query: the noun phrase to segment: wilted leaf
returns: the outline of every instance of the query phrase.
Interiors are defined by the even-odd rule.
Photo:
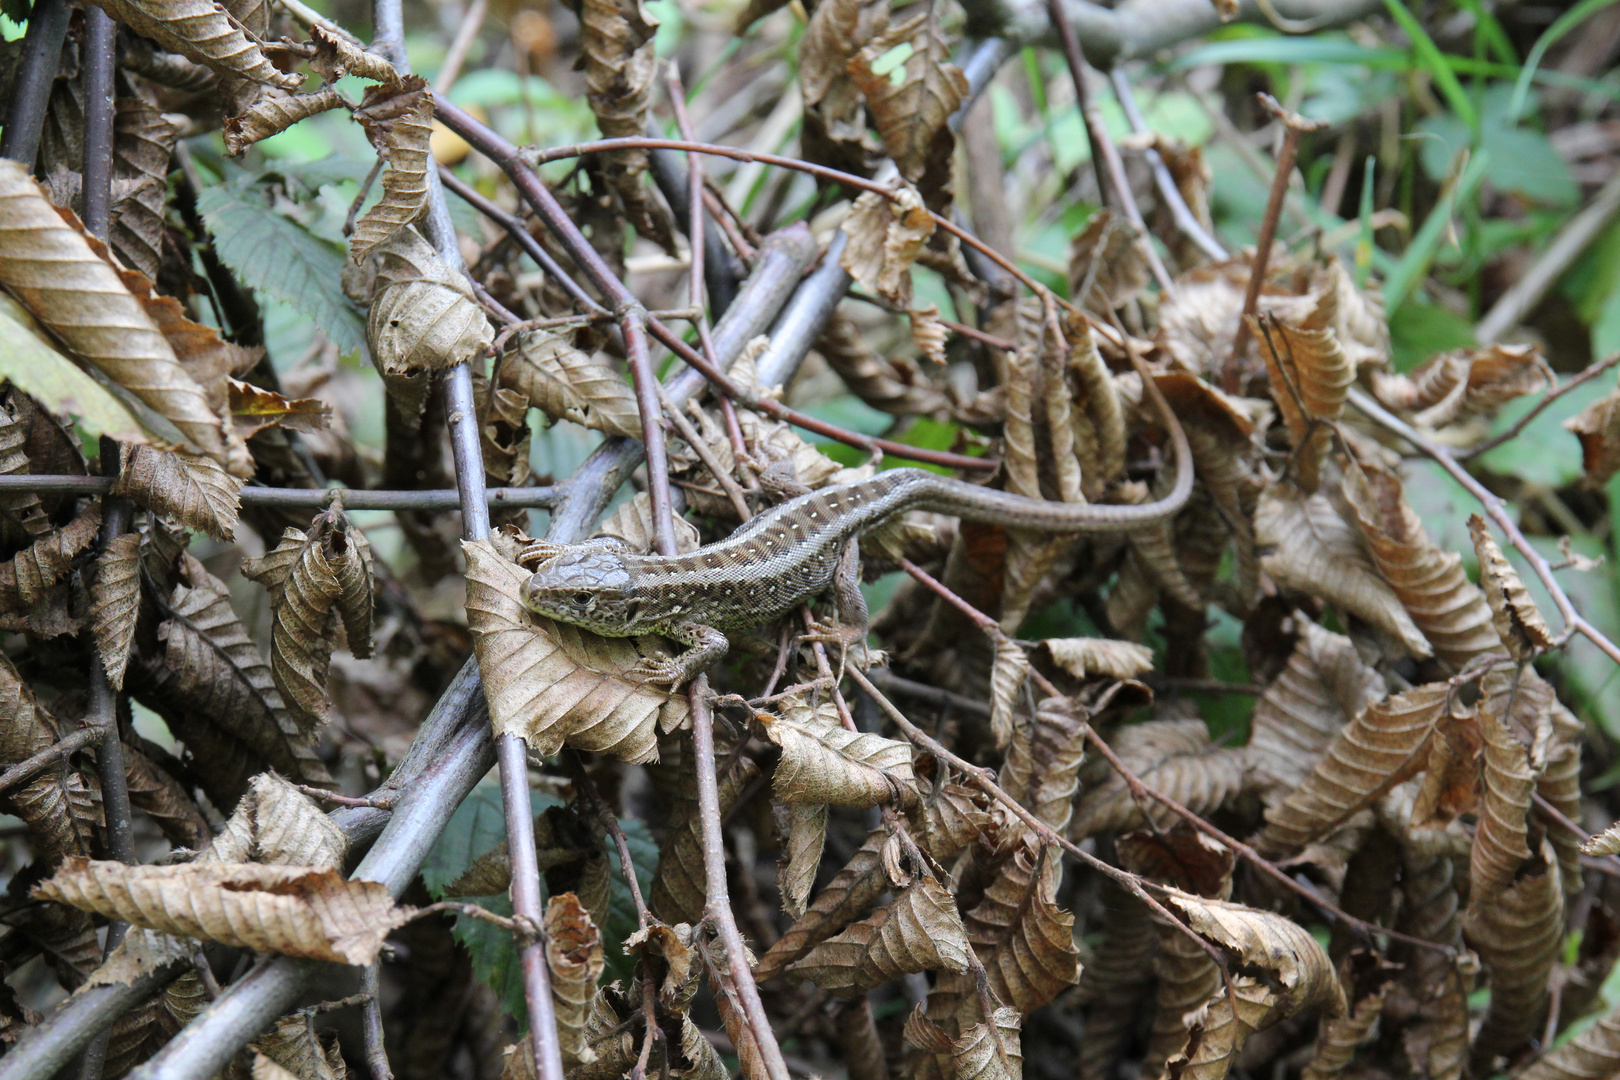
[[[610,435],[641,439],[642,431],[638,407],[631,387],[615,369],[571,345],[566,338],[541,329],[520,332],[502,360],[500,384],[526,396],[528,403],[555,419],[565,419]]]
[[[303,94],[288,94],[278,91],[267,91],[240,113],[225,118],[224,128],[227,153],[238,157],[251,145],[281,132],[308,117],[345,106],[345,101],[334,86],[325,86],[311,93]]]
[[[408,399],[413,392],[395,385],[395,381],[423,385],[424,376],[482,356],[494,337],[486,317],[462,276],[453,272],[413,227],[405,226],[378,247],[377,289],[368,315],[367,334],[374,364],[390,384],[390,393]],[[420,409],[420,394],[416,394],[417,407],[401,410],[413,418]]]
[[[1354,997],[1346,1016],[1325,1018],[1320,1026],[1314,1051],[1302,1074],[1301,1080],[1333,1080],[1343,1074],[1354,1058],[1357,1048],[1371,1038],[1393,984],[1385,975],[1367,992]]]
[[[0,805],[26,823],[35,849],[52,865],[67,856],[89,853],[101,817],[100,809],[82,775],[72,770],[48,771],[0,795]],[[52,746],[59,739],[59,725],[36,697],[9,660],[0,654],[0,715],[7,719],[0,727],[0,761],[14,765]],[[94,961],[83,970],[94,967]]]
[[[1097,675],[1120,680],[1137,678],[1153,669],[1153,649],[1139,644],[1103,638],[1059,638],[1042,640],[1037,647],[1045,651],[1057,666],[1080,680]]]
[[[262,1074],[280,1078],[291,1076],[303,1080],[346,1080],[347,1073],[336,1031],[329,1030],[319,1033],[315,1029],[315,1015],[303,1010],[279,1019],[271,1030],[260,1035],[252,1048],[254,1052],[253,1080],[261,1080]],[[271,1072],[270,1068],[284,1070],[279,1073]]]
[[[1594,1024],[1524,1068],[1513,1073],[1515,1080],[1601,1080],[1614,1075],[1620,1067],[1620,1007],[1604,1013]]]
[[[653,913],[669,923],[696,923],[701,919],[706,903],[707,891],[702,852],[701,818],[698,809],[695,773],[688,762],[666,840],[660,847],[657,865],[648,897],[648,904]],[[751,781],[759,775],[757,766],[748,757],[739,757],[716,778],[721,816],[732,809]]]
[[[1096,211],[1070,241],[1068,259],[1068,278],[1070,300],[1087,311],[1100,312],[1117,310],[1139,295],[1148,282],[1148,268],[1137,245],[1135,231],[1129,223],[1105,208]]]
[[[840,265],[865,288],[902,307],[910,307],[912,293],[911,268],[936,227],[916,190],[903,184],[892,199],[874,192],[863,193],[855,202],[843,227],[849,239],[840,258]]]
[[[1535,781],[1527,750],[1499,715],[1499,704],[1487,698],[1478,705],[1477,718],[1484,745],[1483,784],[1479,823],[1470,859],[1470,908],[1493,905],[1511,883],[1532,854],[1528,840],[1528,821]]]
[[[239,436],[245,439],[271,427],[308,433],[324,430],[331,421],[332,407],[318,398],[289,399],[280,394],[234,378],[229,381],[229,408],[232,421]]]
[[[55,876],[35,889],[37,896],[152,929],[252,949],[349,964],[366,965],[374,959],[387,933],[410,918],[410,910],[395,907],[385,886],[374,882],[346,881],[336,870],[237,863],[218,863],[171,866],[135,866],[73,857],[66,860]]]
[[[1241,794],[1251,782],[1251,758],[1247,748],[1231,749],[1212,747],[1202,719],[1150,721],[1116,730],[1109,743],[1127,767],[1146,784],[1199,814],[1209,814]],[[1124,832],[1142,825],[1142,812],[1121,778],[1111,771],[1103,782],[1091,787],[1082,796],[1070,828],[1070,836],[1077,839],[1105,832]],[[1154,802],[1150,807],[1156,821],[1169,821],[1172,814]]]
[[[251,786],[210,846],[197,857],[196,863],[255,863],[296,867],[341,869],[348,849],[347,834],[313,800],[276,774],[267,772],[254,777]]]
[[[433,105],[433,92],[419,76],[409,75],[398,81],[369,87],[355,116],[380,157],[389,164],[381,178],[382,197],[356,223],[350,239],[350,258],[358,264],[378,245],[388,242],[399,230],[420,217],[428,195],[427,174]]]
[[[1023,688],[1030,669],[1029,659],[1023,648],[1010,638],[998,636],[995,642],[996,653],[991,673],[991,726],[993,739],[998,747],[1005,747],[1013,735],[1015,710],[1023,703]]]
[[[917,185],[923,196],[936,206],[947,203],[955,138],[947,122],[969,96],[967,76],[951,61],[951,50],[941,31],[936,11],[930,6],[877,36],[849,60],[849,75],[863,93],[887,151],[905,179]],[[910,46],[903,66],[878,74],[873,70],[886,55],[904,46]]]
[[[86,981],[86,986],[112,985],[129,985],[139,978],[172,964],[188,963],[196,946],[194,942],[152,929],[132,927],[124,939],[101,966],[96,969]]]
[[[769,739],[783,750],[773,778],[776,797],[788,802],[869,807],[891,802],[913,804],[916,799],[910,744],[844,728],[829,697],[816,709],[804,695],[795,694],[780,701],[777,714],[755,712],[755,717]]]
[[[1290,475],[1302,490],[1313,493],[1318,486],[1322,461],[1333,435],[1327,422],[1337,419],[1355,373],[1331,330],[1291,326],[1273,317],[1262,316],[1254,324],[1272,386],[1272,396],[1295,442]]]
[[[828,165],[864,167],[867,159],[865,101],[849,74],[849,64],[853,57],[890,23],[888,4],[869,0],[832,0],[813,8],[801,42],[799,56],[799,83],[805,115],[803,140],[805,156]]]
[[[1416,411],[1415,421],[1420,427],[1439,428],[1491,412],[1515,398],[1537,391],[1548,384],[1548,368],[1536,345],[1491,345],[1435,355],[1408,376],[1378,372],[1371,383],[1379,400],[1395,411]]]
[[[1056,848],[1039,851],[1025,843],[1001,866],[985,890],[983,899],[963,916],[968,938],[984,963],[995,999],[1012,1007],[1025,1017],[1075,983],[1080,974],[1079,951],[1074,942],[1074,915],[1057,905],[1056,892],[1061,875],[1061,863]]]
[[[666,730],[678,726],[687,714],[687,700],[632,681],[631,671],[645,655],[630,639],[602,638],[581,629],[532,615],[521,603],[518,592],[531,575],[485,541],[463,543],[467,559],[468,618],[496,733],[511,731],[523,736],[533,752],[550,756],[565,746],[606,753],[637,764],[656,758],[655,731],[662,713]]]
[[[634,551],[649,552],[654,549],[657,529],[653,517],[651,496],[646,492],[639,492],[623,503],[599,524],[596,535],[600,537],[615,537],[622,540]],[[684,517],[676,516],[671,520],[677,554],[687,554],[697,550],[701,544],[701,537],[697,528]]]
[[[1529,661],[1539,651],[1553,646],[1555,640],[1518,574],[1489,533],[1482,518],[1476,514],[1469,517],[1468,525],[1480,566],[1480,586],[1490,607],[1498,634],[1510,654],[1520,661]]]
[[[1297,849],[1334,831],[1397,784],[1411,777],[1425,766],[1424,752],[1435,727],[1445,713],[1452,690],[1448,683],[1433,683],[1393,696],[1371,705],[1340,730],[1311,775],[1280,804],[1267,812],[1268,823],[1257,843],[1260,850],[1274,854]]]
[[[870,833],[852,858],[816,896],[807,911],[760,959],[753,969],[756,979],[763,982],[779,974],[818,943],[828,939],[865,913],[890,886],[890,880],[882,865],[880,855],[890,836],[889,829],[879,828]]]
[[[9,256],[0,265],[0,282],[72,352],[172,422],[199,449],[220,461],[226,452],[222,423],[199,386],[180,364],[173,348],[113,268],[98,255],[82,231],[59,214],[27,172],[14,162],[0,162],[0,244]]]
[[[196,799],[169,770],[147,755],[147,747],[134,745],[126,738],[123,746],[126,779],[131,805],[149,817],[172,845],[197,851],[207,845],[213,832]]]
[[[398,78],[398,74],[389,61],[377,54],[365,51],[349,40],[318,24],[310,27],[310,40],[316,47],[315,55],[310,59],[310,67],[328,82],[333,82],[345,75],[350,75],[383,83],[394,83]]]
[[[890,905],[817,945],[791,968],[794,973],[808,979],[836,997],[855,997],[878,985],[908,973],[936,970],[966,971],[969,942],[951,893],[930,876],[922,875]]]
[[[95,541],[101,522],[101,512],[98,504],[83,511],[65,526],[35,541],[32,545],[0,564],[0,613],[23,613],[48,600],[55,586],[67,576],[76,558]]]
[[[781,894],[784,912],[796,920],[804,915],[809,897],[813,890],[825,843],[829,809],[825,804],[787,803],[783,811],[786,822],[785,834],[778,874],[778,889]]]
[[[1620,391],[1616,391],[1586,406],[1580,414],[1565,421],[1563,426],[1576,435],[1580,442],[1586,481],[1594,487],[1603,486],[1620,468]]]
[[[240,513],[240,494],[243,483],[209,459],[147,447],[121,447],[121,467],[112,489],[113,494],[128,496],[140,505],[164,514],[181,524],[221,539],[231,539]]]
[[[110,684],[116,689],[121,689],[133,639],[140,606],[140,588],[137,559],[140,543],[139,534],[125,533],[116,537],[97,555],[89,618],[98,656]]]
[[[989,1022],[970,1025],[958,1038],[952,1038],[941,1028],[925,1017],[924,1006],[919,1005],[908,1018],[905,1030],[906,1041],[922,1049],[944,1055],[954,1064],[957,1080],[1022,1080],[1023,1059],[1020,1036],[1021,1018],[1014,1008],[997,1008],[993,1017],[994,1029]]]
[[[601,934],[588,913],[573,893],[563,893],[549,899],[544,920],[546,956],[564,1063],[568,1067],[593,1061],[597,1057],[587,1044],[586,1022],[604,964]]]
[[[100,5],[112,18],[168,49],[224,74],[268,85],[291,88],[303,83],[302,75],[280,72],[261,50],[260,44],[224,6],[211,0],[104,0]]]
[[[581,34],[581,65],[585,71],[586,98],[604,138],[642,135],[649,118],[651,88],[658,67],[653,38],[660,21],[638,0],[585,0],[580,10]],[[647,166],[646,151],[623,150],[604,155],[607,175],[637,231],[669,249],[670,227],[664,206],[641,185]]]
[[[1353,527],[1342,518],[1324,494],[1306,494],[1289,483],[1279,481],[1263,490],[1254,520],[1257,539],[1263,550],[1261,566],[1279,585],[1313,595],[1338,605],[1399,639],[1414,656],[1427,657],[1433,650],[1402,604],[1397,593],[1384,581],[1359,545]]]
[[[1477,1074],[1488,1072],[1496,1054],[1512,1054],[1541,1032],[1549,999],[1549,977],[1559,955],[1564,926],[1564,899],[1556,858],[1549,843],[1543,841],[1535,861],[1485,902],[1471,905],[1465,924],[1468,942],[1481,957],[1491,992],[1491,1005],[1472,1050]]]

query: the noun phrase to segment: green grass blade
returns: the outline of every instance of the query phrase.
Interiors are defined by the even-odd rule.
[[[1414,49],[1452,109],[1467,125],[1471,131],[1478,133],[1480,123],[1477,111],[1447,60],[1416,18],[1400,0],[1384,0],[1391,15],[1411,39]]]
[[[1485,176],[1489,158],[1487,153],[1479,151],[1471,154],[1459,173],[1443,195],[1396,264],[1385,277],[1384,292],[1386,311],[1394,313],[1426,276],[1443,241],[1448,224],[1457,206],[1471,197]]]
[[[1518,77],[1508,109],[1508,122],[1512,124],[1518,121],[1527,100],[1531,81],[1543,57],[1551,46],[1582,22],[1597,12],[1615,2],[1615,0],[1583,0],[1553,22],[1533,46]]]

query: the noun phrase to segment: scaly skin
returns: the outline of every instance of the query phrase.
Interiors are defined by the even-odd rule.
[[[657,633],[690,647],[674,660],[644,660],[636,672],[649,682],[677,686],[725,655],[729,646],[724,632],[755,629],[829,588],[847,545],[897,515],[915,509],[1035,531],[1073,533],[1124,531],[1173,516],[1187,501],[1194,483],[1191,456],[1184,431],[1146,372],[1143,381],[1171,433],[1176,459],[1176,485],[1164,499],[1144,505],[1073,504],[1044,501],[978,486],[910,467],[886,471],[870,479],[814,491],[761,512],[723,540],[681,556],[636,555],[615,539],[570,546],[533,544],[523,560],[539,559],[537,571],[522,588],[522,603],[535,612],[609,637],[626,637]]]

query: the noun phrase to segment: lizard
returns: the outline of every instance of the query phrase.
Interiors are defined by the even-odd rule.
[[[1195,475],[1188,438],[1142,362],[1135,362],[1174,445],[1176,477],[1173,489],[1160,501],[1131,505],[1052,502],[980,486],[917,468],[895,468],[866,479],[812,491],[762,511],[725,538],[683,555],[638,554],[618,538],[599,538],[568,546],[536,541],[520,551],[517,561],[536,570],[521,588],[520,602],[532,612],[612,638],[659,634],[688,647],[673,659],[643,658],[630,673],[645,682],[676,688],[724,656],[730,648],[725,631],[742,632],[766,624],[835,584],[839,611],[856,623],[851,638],[864,639],[866,609],[859,590],[859,536],[907,510],[923,510],[1020,529],[1062,534],[1125,531],[1171,517],[1188,502]]]

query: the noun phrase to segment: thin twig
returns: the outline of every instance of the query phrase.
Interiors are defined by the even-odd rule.
[[[565,749],[561,756],[573,779],[575,787],[613,839],[620,858],[621,868],[637,914],[639,928],[644,929],[649,925],[651,917],[643,898],[626,837],[615,814],[606,805],[584,765],[583,758],[577,750]]]
[[[346,510],[439,510],[460,509],[460,494],[454,489],[406,490],[372,490],[341,488],[284,488],[247,486],[240,491],[239,500],[242,504],[267,507],[324,509],[338,493]],[[112,489],[113,478],[67,474],[0,474],[0,493],[19,491],[42,493],[69,493],[82,496],[106,495]],[[560,501],[565,493],[560,487],[484,488],[484,496],[490,505],[512,507],[550,507]]]
[[[381,1013],[380,990],[380,959],[363,968],[360,987],[362,993],[368,997],[363,1009],[364,1045],[367,1064],[373,1080],[394,1080],[387,1054]]]
[[[1284,138],[1277,157],[1276,170],[1260,229],[1238,328],[1222,372],[1222,389],[1228,393],[1239,393],[1242,380],[1242,353],[1250,335],[1249,320],[1255,313],[1268,268],[1270,256],[1285,198],[1288,192],[1300,141],[1304,135],[1323,126],[1320,122],[1311,121],[1286,109],[1267,93],[1257,95],[1264,107],[1284,124]]]
[[[1178,228],[1208,256],[1217,261],[1224,261],[1229,254],[1215,237],[1211,235],[1187,204],[1168,167],[1156,149],[1147,146],[1142,152],[1152,171],[1160,197],[1169,209]],[[1151,133],[1136,100],[1129,80],[1122,66],[1114,66],[1109,75],[1118,100],[1133,131],[1140,136]]]
[[[790,1074],[772,1029],[747,960],[747,952],[732,911],[726,875],[723,825],[718,793],[711,690],[706,675],[699,675],[692,685],[690,695],[699,819],[706,887],[705,915],[718,932],[742,1011],[769,1080],[790,1080]]]
[[[342,795],[325,789],[294,783],[294,787],[307,796],[317,801],[339,806],[392,810],[399,800],[396,792],[389,792],[379,796],[353,797]]]
[[[1174,296],[1176,291],[1173,281],[1159,256],[1131,190],[1119,153],[1108,134],[1090,91],[1088,79],[1094,72],[1085,55],[1065,10],[1064,0],[1046,0],[1047,14],[1058,36],[1071,76],[1104,202],[1113,202],[1134,228],[1134,241],[1166,296]]]
[[[456,82],[471,46],[483,24],[488,6],[488,0],[470,0],[434,80],[438,92],[448,93]]]
[[[942,709],[953,709],[968,715],[987,718],[991,715],[992,709],[987,703],[926,684],[896,676],[886,669],[878,668],[867,673],[872,682],[885,691],[927,703]]]
[[[1462,450],[1454,451],[1454,456],[1460,461],[1466,461],[1514,438],[1548,407],[1561,397],[1605,371],[1620,363],[1620,351],[1590,365],[1584,370],[1564,383],[1548,390],[1534,406],[1505,431],[1478,444]]]
[[[1583,846],[1592,838],[1581,825],[1571,819],[1539,793],[1532,793],[1535,807],[1548,819],[1576,837]],[[1600,857],[1587,856],[1583,854],[1583,859],[1590,859],[1588,865],[1597,864],[1594,868],[1611,876],[1620,876],[1620,857],[1609,855]]]
[[[0,773],[0,795],[8,791],[52,767],[61,759],[83,748],[99,743],[107,734],[107,728],[98,726],[86,726],[66,736],[51,746]]]

